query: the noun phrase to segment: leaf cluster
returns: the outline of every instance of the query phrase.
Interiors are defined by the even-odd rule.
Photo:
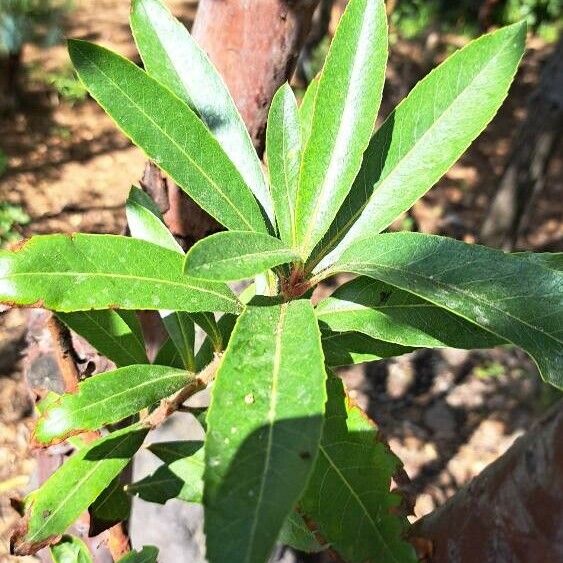
[[[126,492],[160,504],[171,498],[204,503],[207,557],[210,562],[266,562],[277,540],[307,551],[331,549],[348,561],[414,561],[414,552],[405,539],[407,520],[399,511],[400,496],[391,490],[391,480],[400,463],[379,439],[377,427],[349,400],[332,367],[400,355],[419,347],[479,348],[514,343],[532,356],[546,380],[561,388],[562,273],[560,255],[514,255],[445,238],[415,233],[381,233],[440,178],[491,120],[506,95],[524,49],[525,24],[512,25],[482,37],[458,51],[420,82],[379,128],[375,126],[384,82],[387,53],[387,25],[383,0],[351,0],[337,30],[321,74],[310,85],[300,106],[287,83],[278,90],[270,108],[266,139],[267,176],[229,92],[204,52],[159,0],[133,0],[131,25],[145,70],[105,48],[82,41],[70,41],[69,50],[80,80],[122,131],[227,230],[197,242],[186,255],[168,230],[156,204],[140,188],[132,187],[126,208],[131,236],[59,235],[35,237],[13,252],[0,252],[0,300],[14,305],[46,307],[118,365],[117,369],[82,381],[76,393],[44,398],[34,437],[39,446],[69,439],[77,451],[48,481],[26,498],[26,525],[13,540],[15,553],[29,553],[56,540],[84,509],[124,516],[119,476],[149,432],[175,410],[190,410],[184,401],[213,380],[210,405],[194,412],[205,431],[205,441],[153,444],[148,447],[163,463],[153,474],[124,488]],[[152,363],[148,360],[136,310],[157,310],[169,335]],[[310,295],[320,282],[341,272],[357,276],[315,305]],[[113,430],[91,443],[83,443],[81,433],[107,426]],[[254,279],[242,293],[233,292],[231,281]],[[196,347],[196,327],[207,335]],[[53,549],[82,549],[64,544]]]

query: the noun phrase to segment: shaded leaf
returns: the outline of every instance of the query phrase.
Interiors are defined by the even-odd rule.
[[[278,541],[283,545],[287,545],[297,550],[307,553],[316,553],[324,550],[326,548],[320,544],[315,535],[307,526],[302,516],[296,512],[292,512],[286,520],[281,530]]]
[[[185,267],[185,273],[195,278],[216,281],[234,281],[249,278],[276,266],[299,259],[298,255],[277,238],[257,233],[232,231],[215,233],[199,241],[190,249],[186,256]]]
[[[139,321],[135,313],[131,311],[95,310],[70,313],[58,313],[57,317],[72,330],[87,340],[98,352],[112,361],[119,367],[137,364],[148,363],[143,337]]]
[[[93,309],[167,309],[189,311],[220,311],[237,312],[238,306],[236,298],[225,284],[204,282],[186,277],[183,273],[183,257],[179,254],[140,240],[120,236],[75,234],[71,235],[50,235],[33,237],[15,252],[0,251],[0,302],[19,305],[38,305],[59,312],[64,312]]]
[[[319,334],[311,303],[303,300],[280,305],[248,306],[238,321],[217,374],[207,418],[208,430],[205,448],[204,502],[208,560],[212,563],[226,561],[264,562],[270,554],[283,524],[305,487],[316,456],[321,433],[325,394],[325,374]]]
[[[196,355],[196,370],[199,372],[213,360],[216,349],[213,340],[209,337],[207,337],[202,344]],[[236,315],[228,314],[224,314],[217,323],[218,329],[221,336],[221,350],[225,349],[229,340],[237,319]]]
[[[184,364],[179,352],[171,338],[167,338],[158,351],[154,360],[153,364],[167,366],[179,369],[185,369]]]
[[[293,91],[287,82],[279,88],[274,97],[269,111],[266,136],[266,150],[271,189],[278,231],[281,240],[291,247],[294,241],[294,222],[295,202],[301,157],[301,135],[297,104]]]
[[[399,356],[413,351],[413,349],[396,344],[374,339],[364,334],[357,332],[346,332],[342,333],[329,331],[323,332],[322,343],[325,360],[328,366],[335,367],[351,365],[375,361],[386,358]]]
[[[487,125],[503,102],[524,50],[526,27],[522,22],[480,37],[455,53],[417,84],[407,97],[389,116],[373,137],[364,155],[361,169],[349,194],[326,237],[315,251],[314,255],[323,256],[342,239],[335,250],[319,266],[319,270],[334,262],[353,241],[382,231],[426,193],[457,160]]]
[[[190,371],[195,371],[195,328],[194,323],[191,317],[188,313],[181,312],[165,311],[160,313],[165,327],[170,337],[177,349],[182,360],[184,368]]]
[[[359,332],[376,339],[411,347],[450,347],[466,349],[489,348],[507,342],[452,313],[414,295],[379,281],[365,277],[359,277],[337,289],[330,297],[320,302],[316,308],[316,314],[322,328],[326,327],[335,332]]]
[[[401,538],[407,527],[407,519],[393,513],[400,503],[400,496],[390,492],[391,480],[400,462],[383,443],[378,441],[376,428],[359,409],[347,400],[341,380],[333,375],[327,381],[328,399],[326,409],[326,419],[318,458],[306,491],[299,504],[301,510],[313,519],[323,537],[350,563],[372,561],[383,562],[413,562],[417,560],[412,547]]]
[[[338,26],[323,68],[314,100],[310,134],[304,147],[295,208],[296,243],[303,258],[307,258],[315,246],[326,232],[349,191],[362,162],[362,157],[372,134],[382,94],[387,56],[387,24],[383,0],[350,0]]]
[[[90,525],[89,536],[95,536],[108,529],[118,523],[129,519],[131,508],[131,499],[125,492],[119,475],[109,485],[97,498],[89,508],[90,518]]]
[[[515,257],[483,246],[469,244],[443,237],[404,232],[379,235],[358,241],[345,252],[337,269],[370,276],[410,292],[456,314],[525,350],[536,362],[544,379],[555,386],[563,387],[563,273]]]
[[[194,109],[213,134],[267,213],[273,224],[272,204],[260,162],[246,127],[224,82],[204,51],[198,45],[181,22],[175,19],[160,0],[135,0],[132,5],[131,18],[131,29],[148,74],[167,87]]]
[[[212,135],[196,114],[179,98],[128,60],[102,47],[81,40],[69,40],[69,52],[74,66],[82,82],[100,105],[114,120],[121,130],[206,211],[227,228],[263,232],[269,232],[259,204],[233,164]]]
[[[134,365],[103,373],[91,377],[79,384],[77,393],[62,395],[58,401],[49,403],[49,407],[43,412],[35,428],[34,439],[46,445],[56,439],[63,439],[72,433],[87,430],[95,430],[105,425],[117,422],[154,404],[191,383],[196,387],[198,385],[196,377],[193,373],[164,366],[148,365]]]
[[[129,494],[137,495],[145,501],[163,504],[169,499],[177,498],[186,502],[201,502],[203,491],[204,455],[203,442],[170,442],[170,443],[154,443],[148,448],[166,463],[157,468],[155,472],[137,482],[127,486],[126,489]]]
[[[127,554],[123,557],[119,559],[118,563],[157,563],[158,552],[159,554],[158,548],[151,546],[143,546],[140,551],[132,551]]]
[[[134,426],[112,433],[92,443],[76,452],[37,490],[29,494],[25,500],[27,528],[21,535],[13,537],[15,553],[20,555],[27,554],[52,541],[62,534],[99,495],[108,485],[125,467],[141,445],[148,430]]]

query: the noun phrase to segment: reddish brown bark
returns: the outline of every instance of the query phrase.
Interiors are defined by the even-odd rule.
[[[429,549],[425,560],[434,563],[480,563],[484,562],[507,563],[551,563],[563,560],[563,455],[563,401],[554,408],[500,458],[488,467],[466,487],[453,496],[446,504],[418,522],[412,535],[426,539]]]

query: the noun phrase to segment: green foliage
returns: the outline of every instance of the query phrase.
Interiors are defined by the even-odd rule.
[[[70,42],[71,55],[81,80],[123,131],[228,230],[201,240],[185,256],[150,197],[133,187],[125,207],[132,237],[85,235],[35,237],[14,252],[0,251],[0,302],[23,306],[42,304],[117,363],[119,369],[88,378],[73,394],[48,395],[41,404],[35,439],[48,444],[86,429],[98,429],[132,416],[139,422],[85,445],[78,436],[68,440],[79,449],[41,488],[26,497],[26,526],[14,537],[15,552],[24,555],[57,540],[84,509],[106,521],[128,512],[118,477],[148,433],[196,391],[213,380],[210,406],[197,412],[205,434],[204,441],[155,444],[148,447],[163,462],[152,475],[126,486],[127,493],[159,504],[173,498],[204,503],[207,559],[211,562],[266,562],[277,540],[311,552],[331,547],[347,562],[413,562],[415,552],[404,539],[408,526],[390,482],[400,463],[379,438],[376,426],[347,398],[342,382],[326,368],[402,355],[417,347],[454,346],[469,349],[508,344],[520,346],[537,362],[544,380],[562,388],[563,359],[561,341],[563,276],[560,255],[510,254],[445,238],[413,233],[381,233],[440,178],[491,120],[505,97],[524,49],[525,25],[520,22],[480,38],[453,55],[416,86],[379,129],[373,133],[388,56],[383,0],[351,0],[332,44],[321,76],[312,82],[299,109],[288,84],[282,86],[272,102],[267,131],[268,185],[233,102],[208,58],[159,0],[134,0],[131,23],[146,71],[106,49],[81,41]],[[150,365],[135,310],[158,310],[169,336]],[[340,272],[359,275],[314,307],[310,298],[317,283]],[[255,282],[235,296],[225,282],[254,276]],[[123,561],[156,561],[154,548],[146,548]],[[198,349],[194,325],[201,326],[207,335]]]
[[[92,563],[93,560],[86,544],[77,537],[64,535],[59,542],[50,548],[51,555],[54,563]]]
[[[78,79],[74,70],[71,65],[66,65],[54,71],[45,71],[41,66],[37,65],[30,68],[30,79],[54,89],[60,98],[72,105],[84,101],[88,94],[87,90]]]
[[[61,25],[64,17],[72,7],[72,0],[0,0],[0,53],[19,53],[25,43],[33,43],[48,46],[58,42],[61,38]]]

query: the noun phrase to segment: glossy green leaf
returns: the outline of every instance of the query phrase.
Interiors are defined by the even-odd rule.
[[[103,373],[89,378],[79,384],[77,393],[63,395],[58,401],[49,403],[49,407],[44,411],[36,426],[34,436],[38,442],[46,444],[56,439],[62,439],[73,433],[88,430],[95,430],[105,425],[117,422],[154,404],[189,384],[197,385],[195,374],[182,370],[178,370],[167,366],[145,365],[134,365]]]
[[[157,561],[159,551],[156,547],[152,546],[143,546],[140,551],[132,551],[127,554],[123,557],[119,559],[118,563],[158,563],[158,559]]]
[[[343,254],[337,270],[367,275],[415,294],[466,319],[525,350],[536,362],[544,379],[555,386],[563,387],[563,273],[533,263],[483,246],[469,244],[443,237],[404,232],[379,235],[358,241]]]
[[[115,363],[119,368],[130,365],[148,363],[145,347],[139,321],[135,313],[131,311],[117,311],[109,310],[83,311],[71,313],[58,313],[57,317],[72,330],[84,338],[103,355]]]
[[[341,332],[323,332],[322,343],[326,364],[331,367],[339,367],[375,361],[386,358],[399,356],[413,351],[413,349],[396,344],[374,339],[360,332],[346,332],[342,333]]]
[[[337,247],[320,265],[319,270],[335,261],[354,240],[379,233],[424,195],[456,161],[483,130],[502,104],[523,53],[526,33],[525,23],[518,23],[479,38],[455,53],[415,86],[408,96],[390,115],[373,137],[364,155],[362,167],[350,192],[326,237],[315,251],[320,257],[330,250],[341,240]]]
[[[300,248],[303,259],[307,257],[328,229],[350,189],[362,162],[362,155],[368,145],[374,126],[382,94],[387,56],[387,27],[384,3],[380,0],[350,0],[335,34],[320,77],[311,119],[311,133],[304,148],[295,208],[296,247]]]
[[[185,267],[185,273],[194,278],[216,281],[234,281],[249,278],[276,266],[296,260],[300,257],[280,240],[270,236],[257,233],[232,231],[227,231],[214,234],[199,241],[190,249],[186,256]]]
[[[263,232],[267,232],[268,228],[259,204],[233,164],[208,129],[194,112],[179,98],[132,63],[119,55],[99,46],[84,41],[70,40],[69,45],[70,56],[80,78],[88,90],[104,110],[111,116],[122,131],[204,209],[227,228]]]
[[[300,125],[301,129],[302,145],[306,144],[310,136],[311,130],[313,113],[315,100],[318,89],[320,76],[316,76],[309,84],[306,90],[298,110]]]
[[[131,29],[148,74],[167,87],[194,109],[218,141],[273,222],[272,205],[260,161],[254,148],[248,131],[224,82],[204,51],[197,44],[182,23],[174,18],[160,0],[135,0],[132,5],[131,18]]]
[[[28,306],[37,305],[59,312],[66,312],[93,309],[165,309],[189,311],[216,311],[237,312],[239,305],[231,291],[223,284],[203,282],[186,277],[183,272],[183,257],[179,254],[146,242],[126,237],[110,235],[92,235],[75,234],[38,236],[32,238],[15,252],[0,251],[0,302]]]
[[[306,491],[299,504],[301,510],[315,522],[321,535],[341,554],[345,561],[352,563],[371,561],[400,563],[417,561],[413,548],[401,538],[407,526],[407,519],[394,513],[402,499],[396,494],[390,492],[391,480],[400,462],[390,451],[387,445],[379,441],[377,429],[361,410],[346,399],[341,379],[330,375],[327,384],[328,399],[326,409],[326,420],[318,458]]]
[[[227,561],[265,562],[273,548],[283,524],[305,487],[316,456],[322,428],[325,397],[325,372],[318,328],[310,301],[301,300],[281,305],[248,306],[239,319],[221,363],[212,391],[212,398],[207,417],[208,431],[205,447],[204,505],[208,560],[212,563]]]
[[[286,520],[281,530],[278,540],[282,545],[287,545],[297,550],[307,553],[317,553],[326,549],[319,542],[312,531],[308,528],[302,516],[296,512],[292,512]]]
[[[82,540],[75,536],[64,535],[59,542],[50,548],[50,552],[53,562],[54,563],[93,563],[93,559],[87,546]]]
[[[203,442],[180,442],[158,443],[152,444],[148,449],[165,462],[153,473],[137,482],[127,486],[126,489],[129,494],[136,495],[146,501],[163,504],[169,499],[177,498],[186,502],[201,502],[203,490],[204,457]]]
[[[412,294],[374,279],[361,276],[337,289],[330,297],[320,302],[316,308],[317,317],[322,328],[326,327],[335,332],[359,332],[376,339],[411,347],[451,347],[465,349],[490,348],[507,342],[454,314]]]
[[[141,445],[148,431],[136,425],[110,434],[92,443],[76,452],[38,489],[26,497],[25,502],[27,521],[27,529],[14,538],[15,553],[27,553],[51,541],[61,535],[100,494],[117,475],[124,469]]]
[[[294,240],[294,210],[301,157],[301,135],[297,104],[293,91],[287,82],[279,88],[274,97],[269,111],[266,138],[266,151],[272,196],[279,235],[282,241],[291,246]]]
[[[126,204],[126,212],[127,222],[131,235],[135,238],[147,241],[176,252],[183,254],[183,250],[165,224],[159,209],[149,195],[139,188],[132,186]]]

